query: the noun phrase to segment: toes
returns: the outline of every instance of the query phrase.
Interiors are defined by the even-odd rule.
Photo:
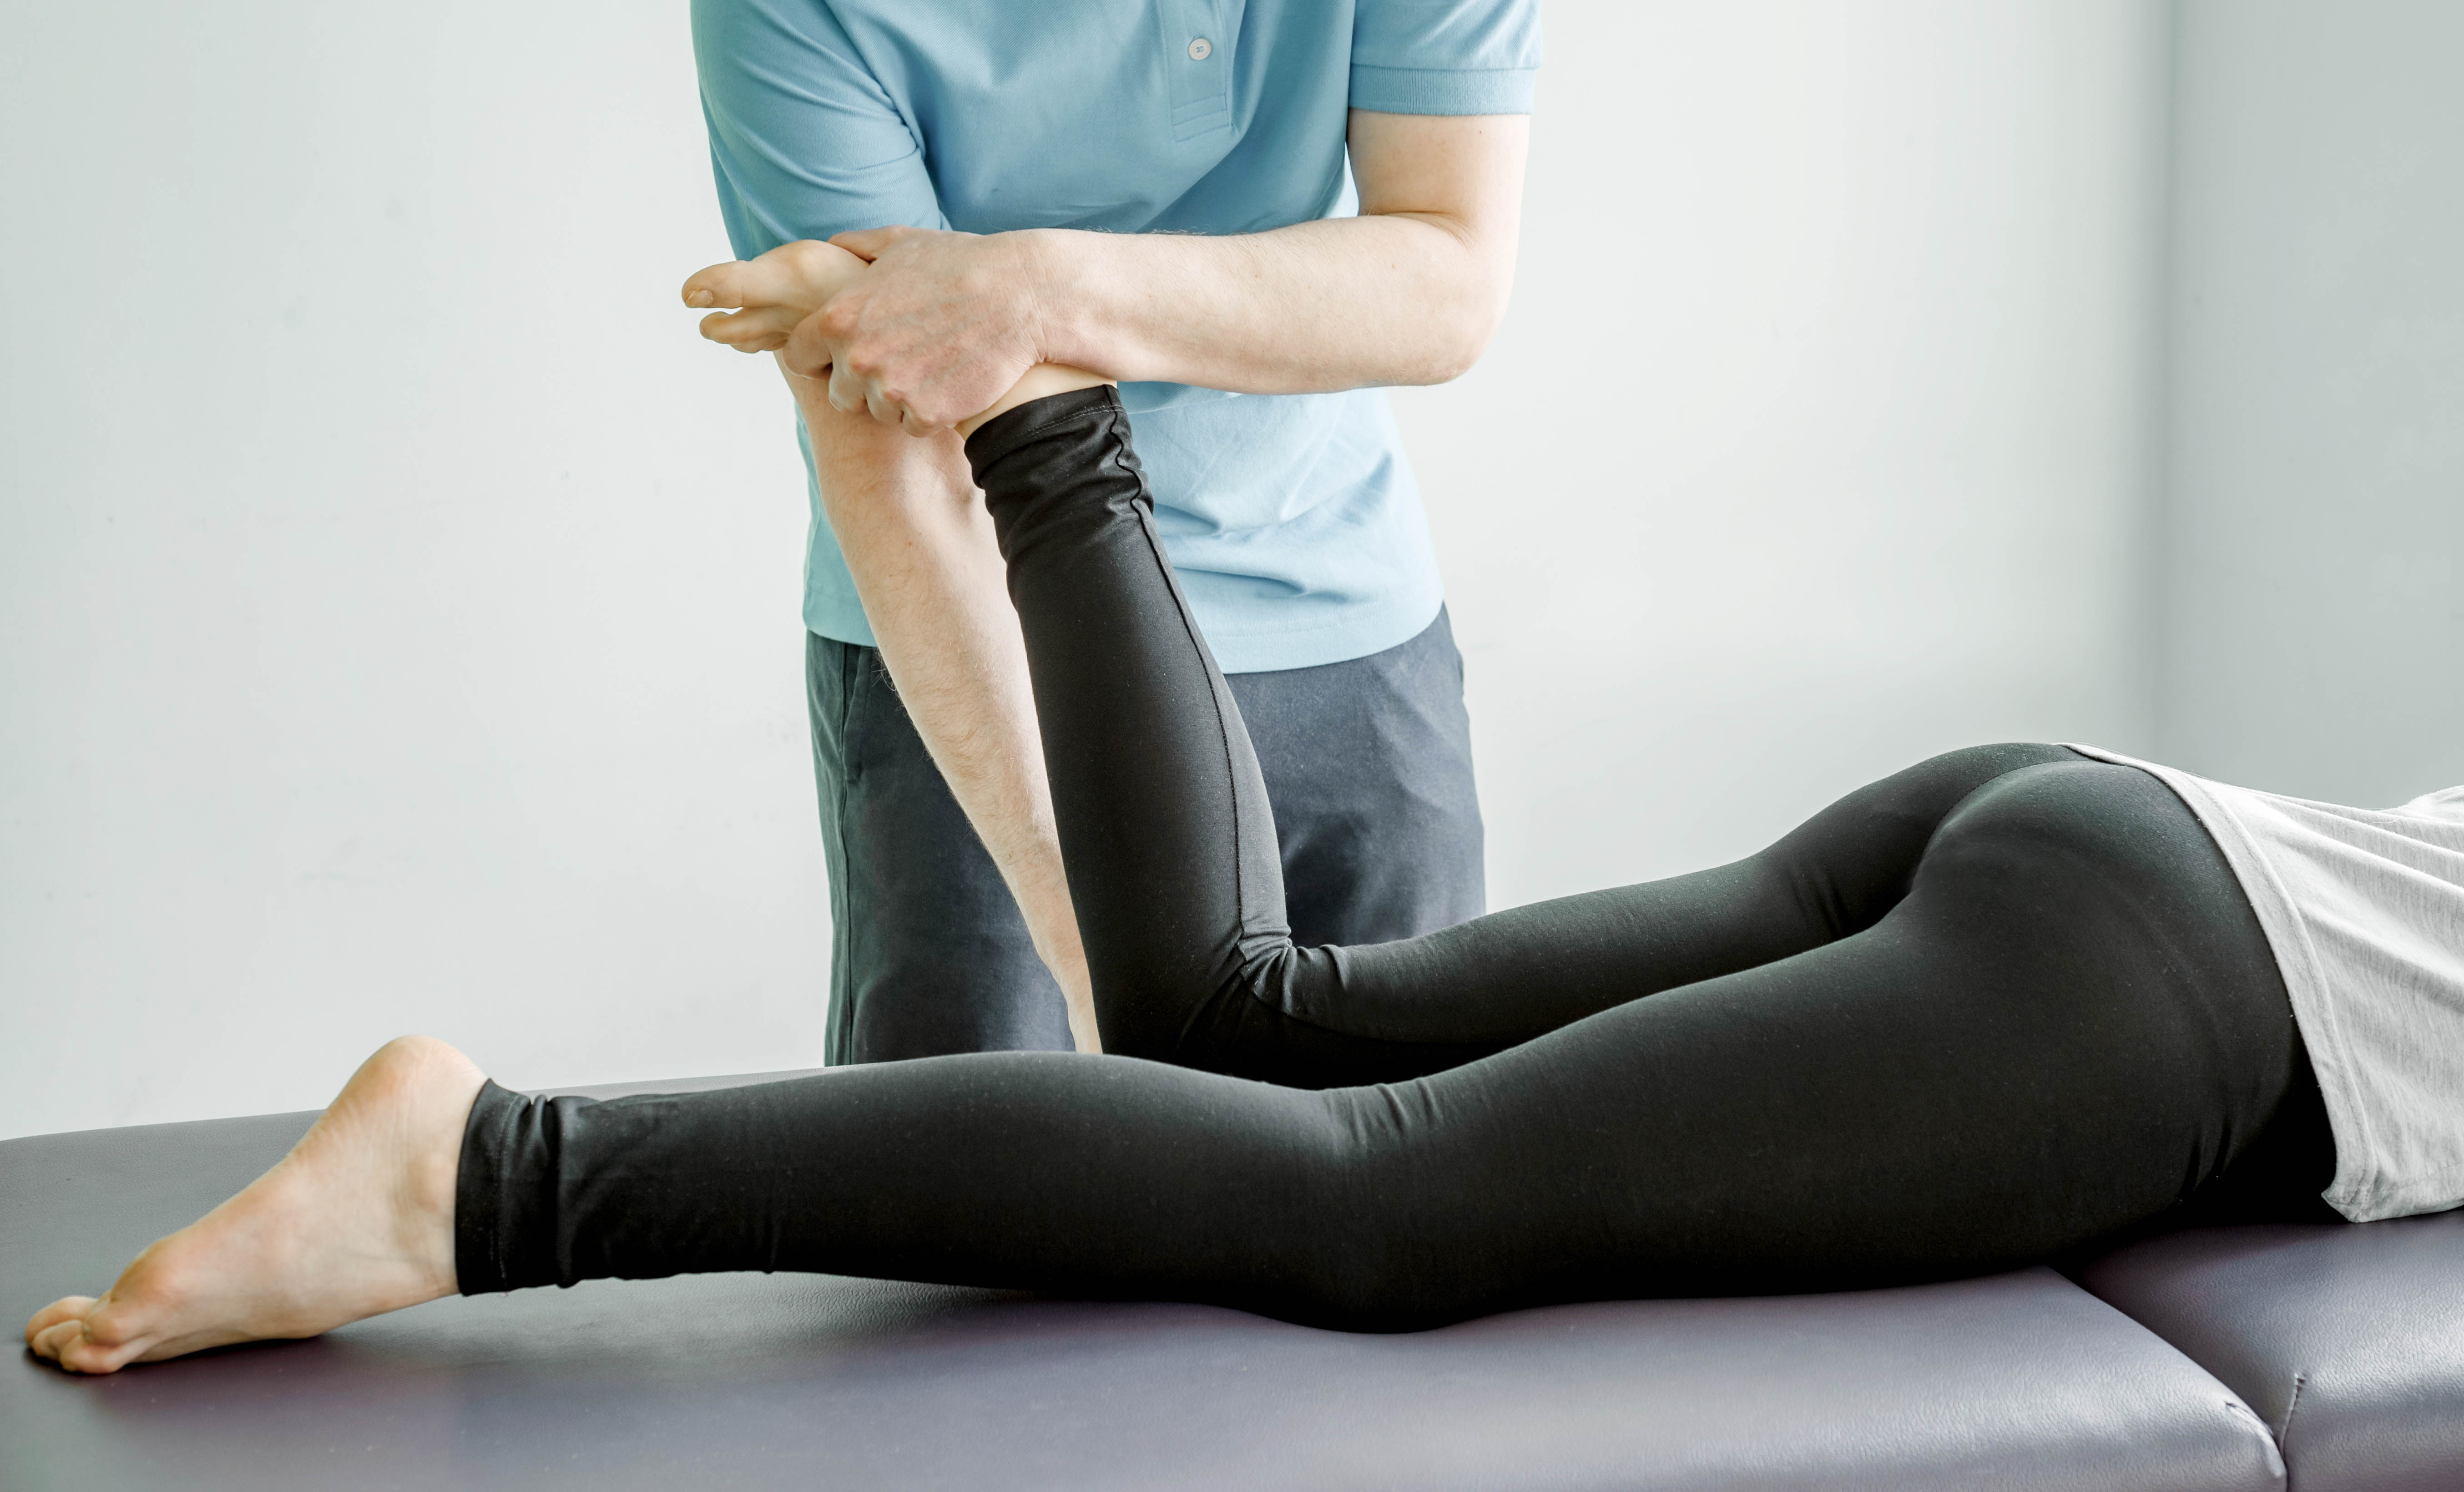
[[[793,307],[767,307],[733,313],[715,312],[702,319],[699,333],[706,339],[744,350],[771,351],[784,345],[788,337],[804,313]]]
[[[54,1361],[67,1370],[86,1373],[109,1373],[117,1371],[145,1348],[145,1340],[99,1341],[92,1327],[108,1304],[90,1297],[67,1297],[46,1307],[28,1322],[27,1338],[29,1348],[38,1356]]]
[[[742,264],[737,260],[707,267],[689,277],[682,288],[682,296],[686,304],[693,307],[737,306],[743,303],[736,286]]]
[[[37,1330],[30,1327],[28,1345],[39,1356],[53,1360],[65,1369],[83,1373],[108,1373],[116,1371],[156,1344],[156,1336],[127,1329],[135,1324],[127,1319],[113,1320],[110,1299],[98,1303],[88,1298],[69,1298],[46,1309],[43,1316],[61,1315]],[[61,1309],[81,1302],[86,1308],[71,1314]]]
[[[56,1362],[75,1371],[93,1371],[80,1364],[94,1352],[94,1346],[85,1338],[83,1319],[70,1319],[55,1323],[39,1332],[30,1336],[29,1345],[38,1356]]]
[[[107,1374],[116,1371],[137,1356],[144,1345],[142,1341],[110,1346],[96,1342],[84,1331],[82,1323],[62,1323],[45,1335],[53,1349],[43,1352],[68,1371],[90,1374]]]
[[[40,1334],[63,1322],[80,1321],[98,1303],[94,1297],[72,1296],[60,1299],[40,1310],[30,1319],[26,1327],[26,1339],[31,1346]]]

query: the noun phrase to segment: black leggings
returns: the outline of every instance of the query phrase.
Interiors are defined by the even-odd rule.
[[[2232,873],[2191,813],[2152,777],[2045,744],[1952,752],[1851,794],[1755,857],[1687,876],[1521,908],[1394,945],[1300,949],[1287,935],[1271,816],[1239,715],[1164,560],[1124,413],[1109,388],[1030,403],[984,426],[967,445],[995,520],[1028,648],[1058,821],[1109,1056],[1023,1053],[921,1059],[733,1090],[597,1102],[483,1090],[465,1132],[456,1256],[464,1291],[699,1271],[784,1269],[1225,1304],[1310,1324],[1375,1329],[1428,1326],[1510,1306],[1581,1299],[1827,1289],[1954,1276],[2033,1262],[2198,1205],[2262,1214],[2301,1211],[2333,1172],[2324,1117],[2267,942]]]

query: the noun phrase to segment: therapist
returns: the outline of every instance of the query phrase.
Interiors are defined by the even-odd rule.
[[[1462,679],[1419,496],[1380,385],[1444,383],[1476,362],[1503,316],[1512,274],[1539,33],[1532,0],[1062,0],[1032,6],[950,0],[694,0],[693,34],[721,210],[737,256],[826,237],[874,262],[784,348],[814,500],[804,595],[808,705],[835,930],[825,1059],[833,1064],[993,1049],[1093,1048],[1099,1040],[1057,843],[1019,627],[953,422],[985,406],[1036,362],[1071,363],[1121,381],[1167,550],[1254,738],[1273,806],[1294,936],[1304,945],[1407,938],[1484,911],[1482,844]]]

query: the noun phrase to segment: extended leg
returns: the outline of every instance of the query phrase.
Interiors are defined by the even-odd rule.
[[[466,1146],[459,1273],[466,1290],[696,1270],[796,1269],[1220,1303],[1327,1326],[1393,1329],[1551,1300],[1832,1288],[1956,1275],[2038,1260],[2161,1213],[2225,1175],[2273,1130],[2309,1126],[2260,1188],[2289,1198],[2325,1183],[2322,1120],[2301,1103],[2306,1068],[2264,937],[2214,846],[2161,784],[2128,768],[2065,762],[2007,774],[1941,825],[1908,895],[1871,929],[1799,955],[1614,1008],[1502,1054],[1403,1084],[1311,1092],[1130,1060],[1023,1054],[937,1059],[739,1090],[593,1103],[483,1095]]]

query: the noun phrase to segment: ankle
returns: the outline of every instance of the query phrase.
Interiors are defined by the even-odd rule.
[[[1111,379],[1067,364],[1045,363],[1030,368],[1010,390],[984,410],[958,422],[956,428],[962,438],[1002,413],[1038,399],[1115,383]]]

